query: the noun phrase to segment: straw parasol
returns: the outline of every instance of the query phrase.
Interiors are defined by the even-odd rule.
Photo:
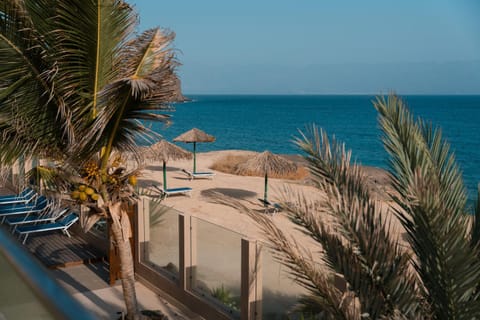
[[[263,151],[265,152],[260,153],[254,157],[239,165],[238,166],[236,172],[238,174],[243,174],[248,173],[264,175],[265,177],[264,202],[266,205],[268,202],[267,198],[268,186],[268,175],[275,174],[285,174],[293,172],[297,170],[297,165],[294,163],[284,158],[274,154],[268,151]]]
[[[163,161],[163,187],[165,191],[167,189],[166,168],[166,163],[170,160],[189,159],[193,156],[191,153],[163,139],[149,147],[145,148],[145,155],[146,157],[156,161]]]
[[[178,142],[193,143],[193,173],[196,173],[196,143],[199,142],[213,142],[215,141],[215,137],[206,133],[203,131],[196,128],[194,128],[190,130],[173,139],[173,141]]]

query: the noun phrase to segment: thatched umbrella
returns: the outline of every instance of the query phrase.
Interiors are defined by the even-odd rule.
[[[274,154],[268,151],[263,151],[265,152],[260,153],[254,157],[239,165],[236,170],[236,174],[243,174],[247,173],[254,174],[260,174],[265,176],[264,203],[267,204],[268,202],[267,196],[268,188],[268,175],[275,174],[285,174],[297,171],[297,165],[294,163],[284,158]]]
[[[165,140],[160,140],[160,141],[145,149],[145,157],[149,158],[156,161],[163,161],[163,187],[165,191],[167,189],[166,166],[167,160],[191,159],[192,155],[191,153]]]
[[[173,141],[178,142],[193,143],[193,173],[196,173],[196,143],[199,142],[213,142],[215,141],[215,137],[204,132],[203,131],[196,128],[194,128],[190,130],[173,139]]]

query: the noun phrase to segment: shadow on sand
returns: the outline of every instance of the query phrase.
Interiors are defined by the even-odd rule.
[[[219,193],[224,195],[230,197],[237,199],[244,199],[254,197],[258,194],[256,193],[248,190],[232,188],[210,188],[212,189],[201,190],[201,195],[207,198],[211,198],[212,197],[212,193]]]
[[[161,165],[148,165],[150,166],[146,166],[145,169],[155,171],[163,171],[163,166]],[[166,170],[167,172],[180,171],[181,171],[181,168],[173,167],[167,165]]]

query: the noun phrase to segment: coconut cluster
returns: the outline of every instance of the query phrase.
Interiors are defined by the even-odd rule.
[[[122,166],[122,157],[116,156],[106,170],[102,171],[96,160],[89,160],[80,171],[80,176],[81,180],[73,184],[74,189],[71,193],[71,198],[80,202],[95,202],[99,200],[100,196],[99,191],[104,189],[111,196],[114,194],[120,195],[120,197],[124,196],[126,192],[133,192],[132,186],[134,187],[137,183],[137,172],[132,172],[129,174],[125,174],[126,169]]]
[[[99,195],[95,190],[95,189],[89,186],[83,184],[79,184],[73,192],[72,190],[71,197],[72,199],[79,200],[83,202],[90,201],[96,201],[99,199]]]

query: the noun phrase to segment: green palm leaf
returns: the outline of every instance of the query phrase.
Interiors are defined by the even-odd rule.
[[[423,283],[424,294],[431,307],[433,319],[469,319],[480,314],[480,303],[475,288],[480,278],[480,263],[477,252],[472,252],[470,244],[470,219],[467,215],[465,190],[460,174],[453,157],[450,153],[448,144],[443,141],[439,130],[434,130],[420,121],[415,122],[401,100],[391,95],[387,100],[380,98],[374,103],[380,115],[380,123],[384,132],[384,144],[391,157],[390,167],[398,194],[394,199],[401,209],[396,210],[409,236],[410,243],[416,255],[414,264]]]
[[[311,237],[317,240],[325,250],[323,260],[335,272],[342,275],[353,292],[358,296],[363,311],[373,318],[388,317],[399,313],[412,318],[418,311],[416,284],[412,275],[408,270],[409,256],[391,234],[390,228],[391,218],[385,217],[386,213],[381,211],[381,205],[367,188],[368,184],[358,165],[350,165],[350,152],[347,152],[344,145],[329,139],[325,132],[313,126],[302,138],[296,140],[296,144],[306,153],[306,158],[310,163],[309,167],[318,188],[327,195],[326,200],[319,204],[318,210],[306,210],[301,206],[289,213],[295,223],[303,226]],[[328,224],[322,223],[314,212],[320,212],[331,217]],[[327,227],[333,221],[334,227]]]
[[[480,184],[477,188],[477,197],[474,210],[473,222],[472,231],[472,246],[478,248],[480,245]]]
[[[49,58],[48,52],[53,44],[48,42],[49,38],[38,33],[34,23],[41,19],[32,19],[30,8],[31,1],[0,1],[0,60],[9,62],[0,64],[0,99],[3,107],[0,111],[0,126],[5,135],[0,146],[3,161],[8,162],[13,160],[21,154],[30,155],[37,153],[47,146],[52,146],[52,149],[65,143],[71,137],[71,129],[66,123],[67,114],[64,101],[52,84],[57,70],[55,66]],[[48,21],[50,11],[45,11],[42,18]],[[34,127],[30,126],[25,131],[25,124],[35,123]]]
[[[140,135],[145,135],[149,133],[148,129],[138,120],[167,121],[168,116],[160,114],[154,111],[169,109],[168,102],[173,102],[176,88],[176,79],[175,68],[177,64],[169,46],[173,38],[173,34],[165,34],[156,28],[145,32],[139,37],[129,42],[122,54],[122,67],[120,71],[121,77],[103,89],[99,94],[99,113],[83,139],[81,146],[85,152],[95,152],[101,146],[105,146],[107,155],[114,149],[122,151],[135,151],[135,139]]]

